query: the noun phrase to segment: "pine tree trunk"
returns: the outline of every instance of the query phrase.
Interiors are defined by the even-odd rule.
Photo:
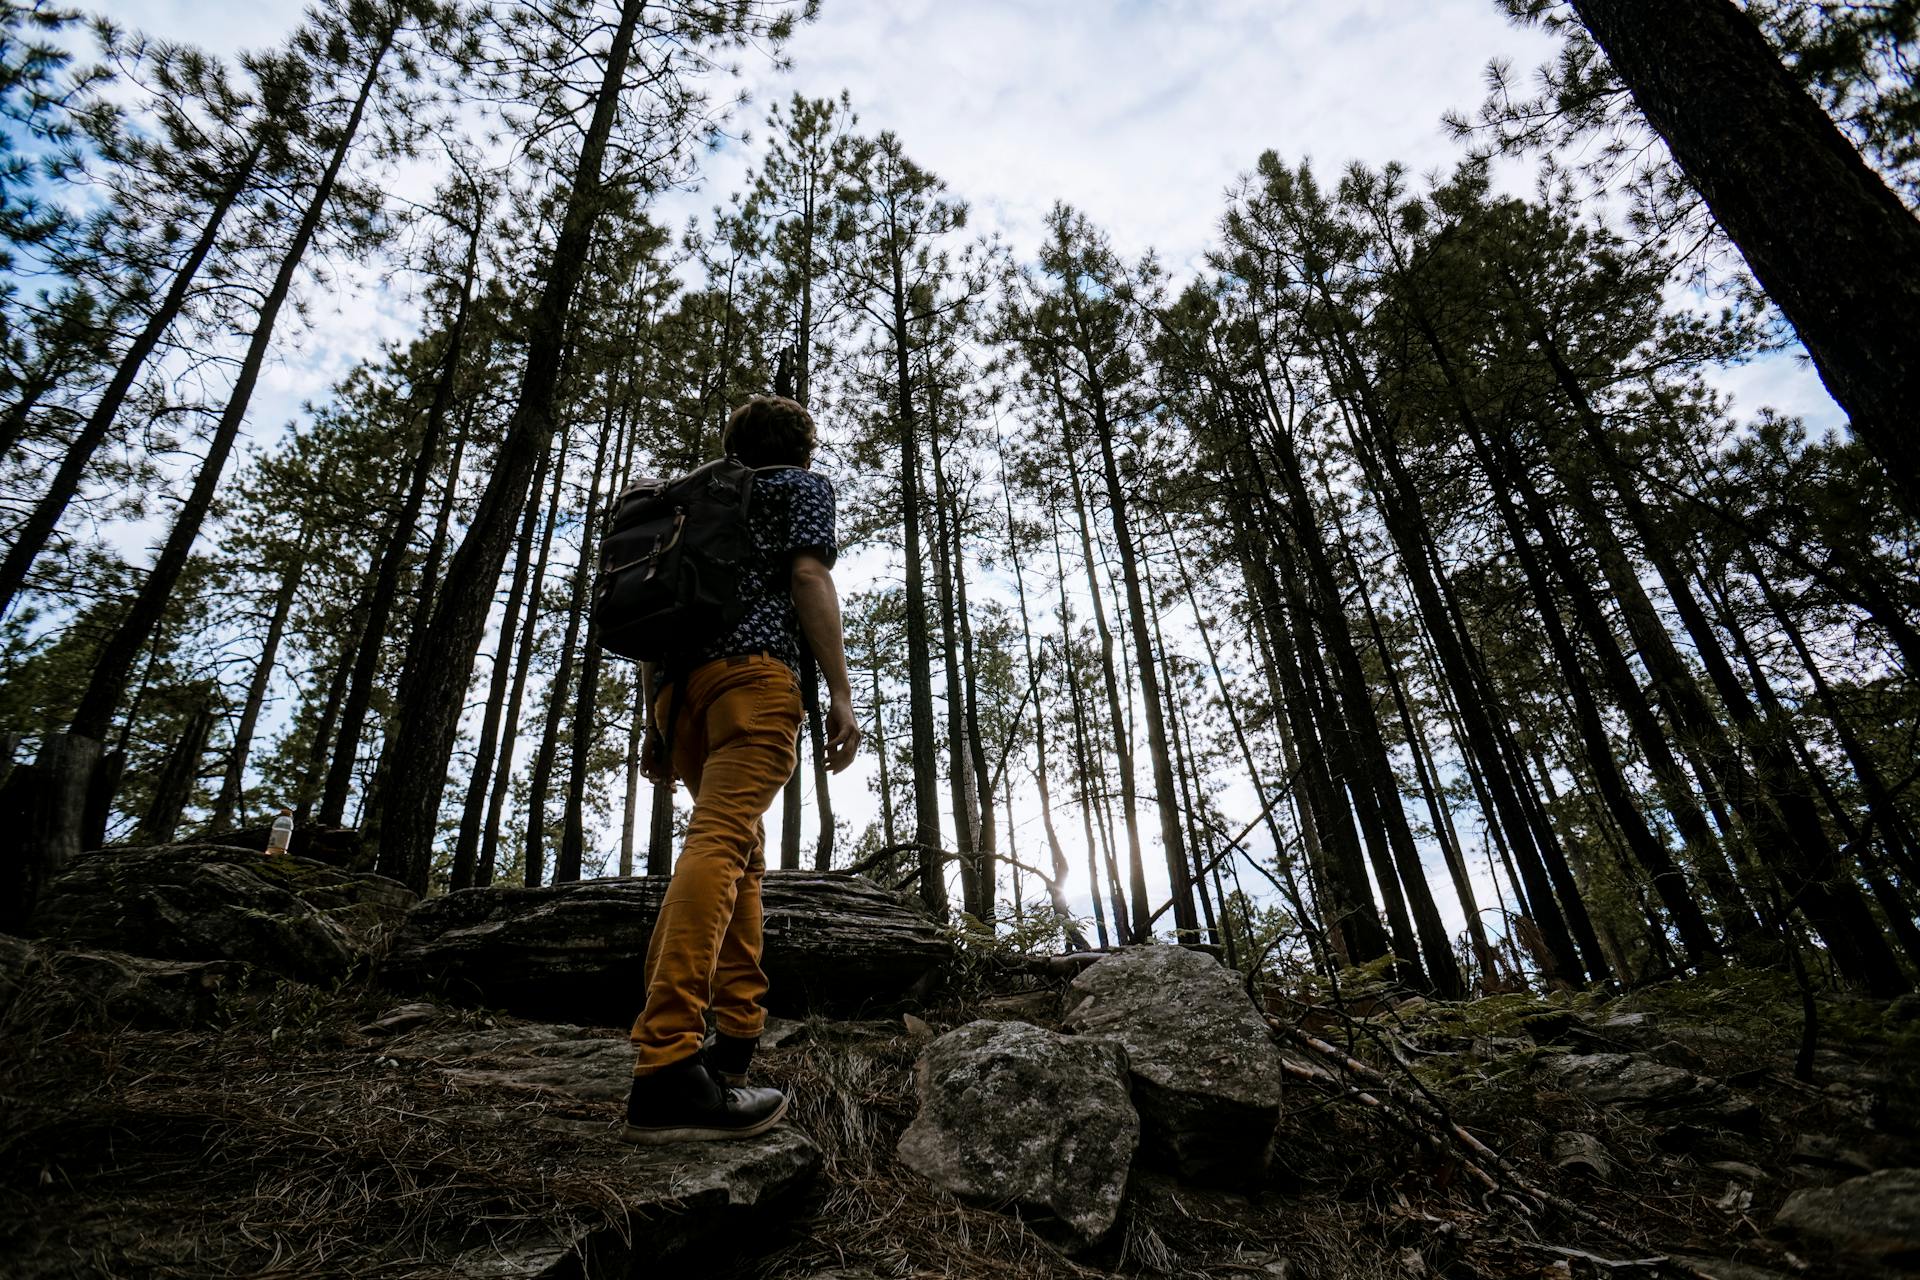
[[[1055,393],[1063,442],[1062,457],[1071,487],[1078,524],[1085,573],[1101,654],[1101,669],[1121,787],[1123,825],[1127,836],[1128,872],[1127,894],[1132,900],[1124,941],[1145,943],[1150,937],[1149,910],[1141,841],[1132,744],[1126,726],[1114,664],[1114,638],[1109,627],[1098,576],[1085,490],[1080,477],[1064,399],[1055,374]],[[1092,777],[1083,774],[1082,787],[1092,786]]]
[[[514,641],[520,625],[522,605],[526,601],[530,567],[536,554],[535,539],[541,497],[550,466],[550,454],[543,454],[537,466],[518,537],[513,576],[502,618],[489,681],[489,690],[464,804],[451,872],[450,887],[454,891],[478,884],[481,837],[505,704],[513,667]],[[537,613],[537,599],[528,608]]]
[[[669,783],[654,783],[652,789],[646,874],[653,876],[666,876],[671,874],[673,866],[673,790]]]
[[[417,528],[441,442],[461,362],[462,344],[478,250],[476,235],[470,246],[456,314],[447,332],[446,347],[409,476],[405,495],[376,569],[371,611],[350,681],[332,764],[321,799],[319,820],[322,825],[337,826],[343,819],[367,713],[372,699],[401,573]],[[430,582],[423,572],[422,594],[430,594]],[[409,643],[419,634],[417,629],[408,636]]]
[[[223,222],[252,179],[266,142],[258,137],[218,191],[199,234],[175,272],[166,294],[118,363],[114,375],[66,451],[47,488],[14,535],[13,543],[0,565],[0,616],[5,613],[23,586],[34,559],[39,555],[78,489],[87,466],[106,439],[142,369],[182,309],[196,276],[214,247]]]
[[[132,844],[161,845],[172,841],[186,807],[190,803],[201,760],[205,753],[213,726],[214,714],[210,691],[202,690],[176,741],[170,750],[155,781],[153,797],[147,811],[131,836]]]
[[[526,364],[518,402],[467,533],[451,559],[439,599],[413,667],[402,675],[394,759],[408,761],[408,768],[397,771],[384,799],[381,870],[420,892],[425,889],[447,768],[473,665],[507,547],[513,537],[539,455],[547,449],[555,426],[554,412],[566,327],[596,225],[608,205],[601,187],[602,166],[644,0],[623,0],[619,23],[607,48],[605,67],[536,306],[528,319]]]
[[[629,709],[629,730],[624,762],[625,788],[623,801],[619,874],[622,878],[634,876],[636,843],[635,830],[638,814],[638,800],[642,782],[641,761],[646,715],[644,681],[636,680],[637,692]]]
[[[836,840],[835,821],[830,791],[826,738],[821,710],[817,704],[807,710],[807,722],[819,824],[819,831],[814,854],[814,870],[819,871],[831,870]]]
[[[278,316],[321,221],[357,132],[395,32],[389,28],[369,64],[353,107],[254,320],[254,329],[225,409],[217,423],[187,499],[180,508],[164,546],[122,622],[100,652],[72,722],[73,734],[102,740],[123,697],[135,662],[157,629],[209,509],[242,424],[267,353]]]
[[[799,747],[801,743],[796,739],[795,765],[782,791],[782,814],[781,837],[778,866],[783,870],[800,870],[800,840],[804,809],[804,796]]]
[[[497,867],[497,853],[505,807],[509,794],[523,700],[529,679],[542,609],[542,600],[572,439],[570,426],[561,433],[558,447],[536,464],[536,470],[550,468],[552,479],[539,547],[529,585],[529,594],[500,735],[499,749],[486,815],[481,826],[481,845],[475,883],[483,887],[492,883]]]
[[[364,595],[348,616],[319,718],[316,723],[294,811],[296,825],[308,822],[314,800],[319,796],[329,755],[329,748],[353,663],[355,646],[360,642],[361,628],[369,607]]]
[[[585,794],[598,734],[596,715],[602,657],[596,626],[590,611],[590,590],[599,560],[602,514],[600,499],[603,478],[601,460],[597,459],[582,534],[581,558],[576,573],[573,608],[577,614],[586,614],[585,648],[573,711],[570,768],[564,809],[562,842],[555,875],[556,882],[577,882],[583,874]],[[619,461],[610,483],[606,484],[606,509],[609,513],[631,467],[634,420],[630,401],[622,396],[621,420],[614,452]],[[610,393],[601,437],[603,458],[607,436],[614,431],[615,400]]]
[[[979,710],[978,675],[966,581],[965,552],[959,513],[956,509],[951,520],[951,563],[959,634],[965,739],[970,761],[971,790],[979,802],[977,817],[972,825],[977,893],[983,914],[977,917],[989,923],[993,920],[997,881],[996,850],[997,833],[993,794],[996,780],[987,755]]]
[[[594,462],[587,481],[587,501],[576,565],[573,572],[558,664],[549,687],[544,728],[530,781],[529,812],[525,851],[525,884],[533,888],[543,883],[546,836],[546,811],[557,754],[562,723],[570,700],[567,695],[574,679],[574,663],[581,639],[582,623],[595,561],[593,542],[600,493],[613,426],[613,403],[609,397],[597,442]],[[571,880],[579,879],[579,866],[566,866],[564,845],[553,872],[556,884],[571,870]],[[578,752],[584,745],[576,742],[572,747]]]
[[[934,479],[933,502],[934,528],[933,564],[944,661],[949,793],[959,852],[963,911],[977,919],[982,919],[982,896],[974,792],[977,784],[966,742],[959,641],[954,597],[951,546],[950,498],[945,488],[942,444],[939,433],[939,401],[936,388],[930,385],[927,427]]]
[[[1254,613],[1270,637],[1263,652],[1275,684],[1276,715],[1285,717],[1297,760],[1289,765],[1304,784],[1320,859],[1313,865],[1318,899],[1330,935],[1346,961],[1360,965],[1396,950],[1376,916],[1352,812],[1342,794],[1324,741],[1298,654],[1311,648],[1298,639],[1298,625],[1289,622],[1280,584],[1274,577],[1273,545],[1262,548],[1249,524],[1237,518],[1234,523],[1243,577],[1251,585]],[[1414,958],[1410,935],[1401,912],[1401,946]],[[1390,869],[1381,888],[1388,892],[1394,884]]]
[[[919,888],[922,905],[938,920],[945,921],[948,909],[938,796],[928,612],[924,579],[918,442],[912,388],[904,254],[896,229],[890,255],[892,320],[890,336],[895,366],[895,413],[900,446],[901,517],[905,536],[905,617],[915,809],[914,839],[919,859]]]
[[[1845,410],[1860,441],[1881,460],[1909,517],[1920,516],[1920,365],[1920,224],[1783,64],[1751,17],[1729,0],[1573,0],[1573,7],[1677,162],[1767,291],[1797,330],[1829,390]]]
[[[1091,741],[1074,652],[1072,624],[1068,587],[1054,507],[1049,503],[1048,520],[1056,565],[1063,662],[1074,727],[1074,774],[1083,822],[1090,895],[1101,949],[1109,946],[1108,930],[1101,899],[1101,879],[1098,868],[1096,836],[1090,791],[1096,772],[1092,761]],[[1113,899],[1113,928],[1119,945],[1128,943],[1128,915],[1117,878],[1110,877],[1108,883]],[[1103,806],[1102,827],[1106,823]]]
[[[1459,839],[1438,789],[1437,774],[1429,759],[1422,727],[1418,724],[1396,662],[1370,595],[1363,587],[1358,594],[1413,761],[1435,841],[1439,845],[1465,919],[1465,925],[1484,979],[1490,984],[1496,977],[1492,948],[1486,936]],[[1337,529],[1347,556],[1349,574],[1359,582],[1360,568],[1344,529]]]
[[[1419,858],[1379,723],[1375,701],[1360,663],[1329,554],[1306,485],[1301,460],[1263,365],[1260,388],[1267,411],[1268,437],[1280,463],[1279,471],[1293,514],[1292,525],[1304,556],[1327,652],[1331,656],[1344,715],[1340,716],[1352,738],[1351,752],[1357,772],[1352,785],[1369,789],[1392,863],[1376,873],[1384,891],[1396,874],[1412,915],[1427,976],[1441,996],[1456,998],[1465,990]],[[1366,584],[1357,582],[1364,597]]]
[[[1909,884],[1920,882],[1920,844],[1868,749],[1853,728],[1797,623],[1750,550],[1744,555],[1748,574],[1758,585],[1809,678],[1866,798],[1871,823]]]
[[[1185,843],[1174,801],[1175,787],[1166,726],[1162,712],[1160,682],[1141,586],[1137,552],[1132,535],[1126,491],[1121,481],[1103,390],[1096,381],[1091,385],[1088,408],[1101,454],[1111,524],[1121,563],[1154,779],[1164,856],[1172,893],[1176,935],[1186,939],[1197,937],[1199,922],[1188,883]]]
[[[1548,984],[1578,984],[1585,974],[1562,911],[1555,901],[1542,854],[1499,747],[1492,717],[1480,700],[1479,685],[1466,637],[1455,629],[1430,563],[1426,527],[1412,488],[1389,444],[1373,440],[1364,411],[1349,418],[1356,455],[1362,462],[1458,710],[1464,745],[1477,763],[1477,775],[1493,808],[1482,812],[1488,823],[1497,821],[1524,884],[1528,905],[1523,909],[1544,942],[1549,963],[1541,978]]]
[[[244,786],[244,776],[252,743],[306,559],[308,534],[303,522],[295,557],[284,572],[263,645],[261,658],[250,681],[219,792],[206,829],[215,832],[229,830],[234,824]]]
[[[1046,883],[1052,908],[1063,929],[1067,945],[1074,950],[1087,950],[1087,940],[1074,919],[1065,896],[1064,886],[1070,867],[1053,820],[1045,708],[1041,691],[1040,672],[1034,653],[1030,614],[1024,586],[1024,574],[1012,500],[1012,491],[1005,469],[1004,442],[995,437],[1000,451],[1002,490],[1006,505],[1008,560],[1013,569],[1021,623],[1025,666],[1029,687],[1035,691],[1034,732],[1036,759],[1034,774],[1040,800],[1042,825],[1047,839],[1051,877]],[[1011,772],[1007,772],[1009,841],[1013,838],[1014,824],[1011,807]],[[1090,882],[1090,892],[1097,917],[1101,915],[1097,882]]]
[[[874,736],[879,777],[883,843],[887,846],[894,846],[898,841],[893,796],[890,778],[890,750],[887,737],[880,676],[880,657],[877,647],[870,651],[871,661],[870,670],[874,719]]]
[[[1560,574],[1577,617],[1584,623],[1606,666],[1606,647],[1615,643],[1590,596],[1582,598],[1582,580],[1562,546],[1555,555],[1557,531],[1512,450],[1498,451],[1463,405],[1462,418],[1528,582],[1555,661],[1574,707],[1589,769],[1604,805],[1639,865],[1648,874],[1674,922],[1694,965],[1704,965],[1718,955],[1720,949],[1686,882],[1636,804],[1605,729],[1598,702],[1559,613],[1560,608],[1539,555],[1528,536],[1527,522],[1510,495],[1520,493],[1550,558],[1559,562]],[[1639,697],[1637,688],[1625,672],[1617,674],[1616,695]],[[1632,724],[1637,712],[1650,716],[1643,705],[1627,711]],[[1659,729],[1642,726],[1643,733],[1659,741]],[[1625,661],[1614,648],[1614,666],[1624,669]]]

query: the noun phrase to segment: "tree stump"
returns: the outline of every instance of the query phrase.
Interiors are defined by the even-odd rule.
[[[0,794],[0,817],[15,834],[11,864],[4,871],[11,890],[0,905],[0,926],[13,933],[22,928],[43,886],[82,851],[88,806],[102,759],[103,744],[97,739],[68,734],[49,734],[33,764],[13,767]]]

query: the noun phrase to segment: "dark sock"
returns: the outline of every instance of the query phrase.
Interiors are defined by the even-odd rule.
[[[748,1071],[759,1040],[758,1036],[747,1038],[729,1036],[724,1033],[718,1033],[713,1044],[706,1052],[708,1065],[713,1071],[735,1076],[745,1075]]]

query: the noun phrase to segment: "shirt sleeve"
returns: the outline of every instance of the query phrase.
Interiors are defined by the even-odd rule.
[[[830,569],[837,558],[837,541],[835,533],[835,496],[832,484],[825,476],[809,471],[797,472],[789,494],[787,535],[784,548],[788,556],[803,551],[815,553]]]

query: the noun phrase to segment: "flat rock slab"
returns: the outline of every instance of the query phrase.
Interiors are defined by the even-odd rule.
[[[470,889],[427,900],[412,911],[380,968],[381,981],[396,989],[439,993],[457,1001],[501,1008],[520,1016],[616,1027],[630,1026],[643,1001],[642,978],[647,945],[668,881],[663,876],[595,880],[540,888]],[[763,882],[766,946],[763,963],[771,984],[768,1006],[789,1013],[823,1010],[846,1012],[896,1001],[952,955],[931,918],[861,877],[846,874],[772,871]]]
[[[1067,1037],[1016,1021],[975,1021],[939,1037],[919,1056],[915,1075],[920,1111],[899,1142],[899,1156],[908,1167],[951,1194],[997,1206],[1014,1204],[1054,1214],[1080,1246],[1104,1238],[1118,1218],[1141,1126],[1130,1100],[1125,1052],[1113,1043]]]
[[[1065,1028],[1078,1035],[1110,1041],[1125,1049],[1133,1082],[1134,1103],[1142,1118],[1143,1150],[1186,1180],[1229,1186],[1245,1185],[1265,1172],[1281,1103],[1282,1069],[1278,1051],[1237,977],[1204,952],[1156,944],[1124,949],[1087,968],[1071,984]]]
[[[104,948],[167,960],[241,962],[285,978],[325,985],[367,965],[417,899],[405,886],[377,875],[347,872],[323,863],[291,856],[266,857],[260,850],[204,844],[181,844],[147,848],[107,849],[83,855],[46,886],[29,927],[33,934],[74,947]]]
[[[1603,1054],[1570,1054],[1557,1059],[1552,1066],[1564,1087],[1594,1103],[1609,1106],[1631,1107],[1677,1119],[1738,1126],[1750,1124],[1760,1117],[1756,1106],[1734,1097],[1723,1082],[1632,1054]]]
[[[565,1176],[571,1185],[597,1185],[592,1213],[559,1201],[539,1227],[516,1233],[511,1244],[462,1249],[449,1257],[450,1273],[513,1280],[560,1276],[617,1277],[656,1276],[659,1263],[703,1246],[727,1244],[778,1226],[785,1212],[810,1184],[821,1163],[820,1151],[804,1134],[786,1123],[754,1139],[638,1147],[619,1142],[620,1112],[606,1104],[624,1103],[631,1074],[633,1053],[626,1039],[575,1026],[538,1024],[497,1027],[459,1026],[442,1021],[396,1037],[371,1050],[388,1069],[433,1071],[447,1086],[448,1106],[433,1113],[455,1141],[462,1130],[497,1141],[502,1131],[524,1131],[544,1142],[562,1139]]]
[[[52,1031],[72,1024],[104,1027],[185,1028],[204,1026],[216,1016],[220,994],[240,983],[244,966],[229,961],[169,961],[111,951],[68,950],[0,934],[0,1021],[10,1025],[33,1025]]]
[[[1776,1217],[1775,1226],[1803,1238],[1814,1239],[1849,1257],[1903,1268],[1920,1264],[1920,1168],[1887,1169],[1845,1181],[1834,1187],[1801,1189],[1789,1196]]]

